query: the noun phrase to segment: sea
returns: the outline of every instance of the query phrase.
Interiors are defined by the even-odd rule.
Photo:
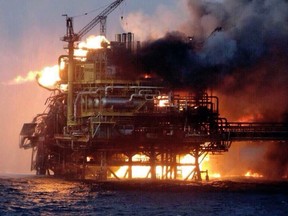
[[[176,216],[193,215],[209,215],[213,216],[220,215],[255,215],[288,216],[288,181],[271,181],[259,179],[237,179],[235,178],[218,180],[212,180],[207,182],[159,181],[143,180],[96,182],[94,181],[84,181],[54,178],[45,176],[23,175],[13,175],[0,175],[0,215],[82,215],[141,215],[145,216],[154,215]]]

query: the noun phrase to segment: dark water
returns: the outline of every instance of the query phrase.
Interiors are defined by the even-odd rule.
[[[288,215],[288,182],[274,182],[236,181],[220,181],[200,184],[164,183],[145,183],[141,182],[125,183],[101,183],[69,181],[45,177],[25,176],[0,176],[0,215],[146,215],[230,215]]]

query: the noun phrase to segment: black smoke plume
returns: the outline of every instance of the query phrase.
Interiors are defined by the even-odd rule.
[[[145,71],[155,73],[166,80],[173,86],[187,86],[196,89],[203,89],[212,88],[222,90],[229,92],[241,91],[246,85],[253,83],[257,85],[264,84],[268,85],[275,80],[274,75],[281,76],[287,80],[287,73],[283,70],[279,75],[277,69],[287,65],[281,59],[287,59],[288,55],[288,16],[286,11],[288,11],[288,2],[283,0],[269,1],[258,1],[244,0],[240,1],[232,0],[220,2],[214,2],[195,0],[188,0],[187,2],[194,19],[186,23],[184,32],[173,32],[167,33],[164,37],[154,41],[146,42],[139,55],[139,60]],[[202,21],[206,17],[212,17],[218,25],[209,33],[204,34],[205,23],[198,27],[202,33],[194,36],[192,30],[195,25],[195,14],[197,15],[197,21]],[[265,69],[265,74],[260,73],[258,78],[251,69],[259,67],[260,63],[270,61],[269,68]],[[223,85],[227,78],[232,78],[238,80],[236,82]],[[193,37],[192,41],[187,38]]]
[[[204,91],[208,89],[212,89],[225,96],[231,109],[240,116],[252,112],[257,118],[252,120],[271,121],[283,121],[282,117],[288,110],[288,12],[288,0],[225,0],[221,1],[187,0],[187,6],[190,12],[190,19],[174,32],[169,32],[162,38],[152,41],[146,41],[141,48],[130,65],[130,69],[134,67],[135,71],[155,74],[160,77],[172,87],[190,88],[196,91]],[[288,145],[286,144],[280,147],[286,155],[279,155],[280,150],[276,146],[268,150],[265,157],[271,167],[280,171],[274,175],[281,177],[287,175],[287,162],[286,158]],[[285,168],[279,170],[280,165]]]

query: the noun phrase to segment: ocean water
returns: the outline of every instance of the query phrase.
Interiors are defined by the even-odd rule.
[[[125,182],[113,182],[103,183],[92,182],[70,181],[48,177],[7,175],[5,176],[0,176],[0,215],[114,215],[169,215],[173,216],[192,215],[267,215],[288,215],[288,182],[263,182],[259,180],[237,180],[213,181],[206,183],[158,182],[141,181]]]

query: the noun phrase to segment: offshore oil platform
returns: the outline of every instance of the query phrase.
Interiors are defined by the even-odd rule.
[[[82,179],[107,180],[112,179],[133,179],[133,167],[149,167],[145,177],[152,179],[180,179],[179,167],[186,166],[194,167],[188,175],[180,177],[186,180],[201,180],[204,174],[208,179],[208,170],[201,170],[200,165],[207,154],[211,153],[215,154],[228,151],[233,141],[260,140],[288,140],[288,125],[280,123],[229,122],[219,114],[219,101],[217,97],[204,92],[193,92],[170,88],[163,80],[142,74],[135,78],[123,77],[123,70],[114,60],[123,53],[137,53],[141,43],[135,41],[132,33],[119,34],[114,42],[102,44],[102,49],[89,49],[85,58],[76,56],[74,52],[76,42],[95,26],[100,23],[102,34],[105,30],[106,17],[124,0],[116,0],[78,33],[74,33],[72,18],[66,16],[67,31],[62,41],[68,42],[68,55],[59,56],[59,64],[61,81],[57,82],[59,86],[66,86],[65,90],[60,88],[53,89],[52,96],[47,99],[47,111],[36,116],[31,123],[24,123],[20,135],[20,147],[26,149],[32,149],[32,158],[31,169],[36,171],[37,175],[51,175]],[[187,163],[181,162],[181,157],[188,154],[194,157],[194,161]],[[125,166],[125,172],[124,176],[119,176],[116,171]],[[141,155],[146,157],[134,157]]]

